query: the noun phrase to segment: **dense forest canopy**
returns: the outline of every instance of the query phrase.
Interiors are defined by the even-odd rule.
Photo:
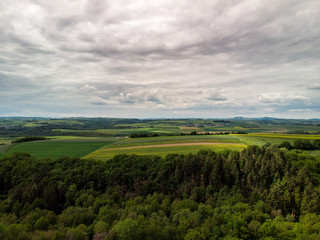
[[[153,156],[119,155],[108,161],[86,160],[63,158],[54,161],[49,159],[37,159],[27,154],[17,154],[0,160],[0,239],[13,239],[320,239],[320,196],[319,192],[320,162],[318,158],[271,145],[261,147],[251,146],[241,152],[227,150],[217,153],[210,151],[201,151],[194,155],[182,155],[172,154],[164,158]]]

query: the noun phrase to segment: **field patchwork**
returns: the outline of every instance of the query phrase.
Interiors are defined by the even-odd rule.
[[[195,143],[193,144],[189,144],[187,145],[183,144],[179,145],[179,144],[166,145],[164,146],[158,145],[150,147],[150,146],[129,147],[125,148],[103,148],[84,157],[88,159],[91,158],[103,160],[107,160],[110,159],[116,155],[122,154],[150,155],[148,154],[156,155],[164,157],[169,154],[175,153],[180,154],[187,154],[191,153],[194,154],[201,150],[206,150],[221,151],[227,149],[238,151],[240,151],[247,146],[243,144],[222,143],[210,144],[204,143],[200,145]]]
[[[124,139],[109,145],[98,150],[85,156],[84,158],[91,158],[105,160],[109,159],[118,154],[135,154],[139,155],[148,154],[163,156],[172,153],[184,154],[195,153],[202,149],[208,150],[219,151],[226,149],[237,150],[241,150],[246,147],[239,139],[233,136],[227,135],[199,135],[195,136],[180,136],[147,138],[129,139]]]

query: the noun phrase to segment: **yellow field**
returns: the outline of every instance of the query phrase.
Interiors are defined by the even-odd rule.
[[[240,151],[247,146],[243,144],[230,144],[226,143],[216,144],[208,144],[204,143],[203,145],[175,145],[169,146],[168,144],[153,146],[128,147],[126,148],[108,148],[104,147],[84,157],[86,159],[92,158],[102,160],[106,160],[110,159],[116,155],[121,154],[125,154],[148,155],[156,155],[164,157],[165,156],[172,153],[183,154],[196,153],[200,150],[206,150],[221,151],[225,149],[235,150],[236,151]]]
[[[195,127],[181,127],[183,126],[179,127],[179,129],[184,130],[198,130],[201,128]]]

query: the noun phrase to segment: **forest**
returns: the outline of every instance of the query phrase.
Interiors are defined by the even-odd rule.
[[[163,158],[158,156],[118,155],[107,161],[101,161],[92,159],[60,158],[56,160],[46,159],[37,159],[28,154],[20,153],[0,159],[0,239],[6,240],[31,239],[92,239],[96,240],[112,239],[233,239],[320,239],[320,161],[317,157],[306,154],[298,150],[290,150],[274,145],[265,145],[261,147],[251,145],[240,152],[228,150],[218,152],[201,150],[196,154],[170,154]]]

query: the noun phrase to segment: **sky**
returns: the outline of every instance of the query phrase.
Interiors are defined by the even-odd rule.
[[[291,118],[320,118],[320,0],[314,0],[168,0],[40,0],[0,0],[0,116],[85,117],[191,118],[268,117]]]

